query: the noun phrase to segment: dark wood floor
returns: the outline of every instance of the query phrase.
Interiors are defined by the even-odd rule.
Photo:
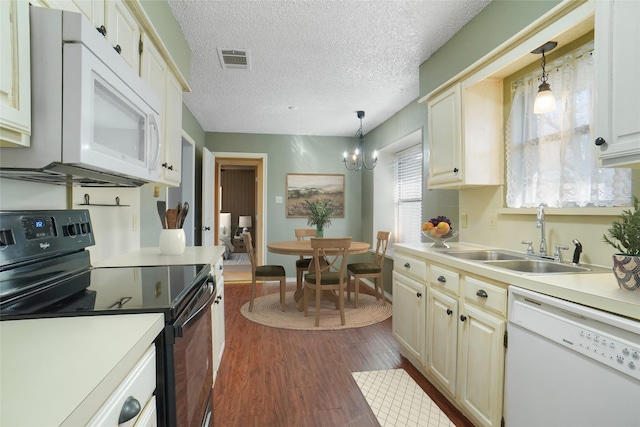
[[[341,426],[366,427],[379,425],[352,377],[351,372],[404,368],[458,427],[472,426],[471,422],[452,406],[399,352],[399,347],[392,336],[391,319],[372,326],[338,331],[298,331],[270,328],[250,322],[240,314],[240,308],[249,298],[250,284],[228,283],[225,288],[226,347],[214,389],[214,427],[275,427],[302,426],[332,427]],[[279,291],[275,284],[258,285],[257,295]],[[289,290],[295,289],[295,283],[288,283]]]

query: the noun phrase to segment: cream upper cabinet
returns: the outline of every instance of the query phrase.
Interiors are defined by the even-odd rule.
[[[30,49],[29,3],[27,1],[13,0],[0,1],[0,46],[2,54],[2,63],[0,71],[0,146],[18,146],[28,147],[30,143],[31,125]]]
[[[106,0],[105,20],[106,34],[106,38],[119,53],[124,60],[137,72],[140,70],[140,37],[141,33],[139,25],[135,18],[122,0]]]
[[[415,280],[403,274],[394,271],[393,276],[393,290],[394,304],[393,302],[392,325],[393,335],[409,354],[413,358],[421,364],[424,363],[425,321],[425,315],[426,285]]]
[[[168,67],[165,61],[153,42],[143,33],[142,37],[143,45],[140,73],[143,79],[157,96],[163,101],[162,122],[162,137],[163,155],[161,165],[163,183],[168,185],[179,184],[181,180],[182,126],[182,87],[178,80]]]
[[[428,116],[429,170],[428,188],[459,188],[502,184],[503,177],[502,96],[502,80],[488,78],[481,81],[464,81],[457,83],[431,98],[427,100]]]
[[[640,78],[640,57],[637,53],[640,40],[640,1],[631,1],[612,0],[595,2],[595,60],[596,70],[595,143],[598,147],[600,163],[605,167],[640,167]]]
[[[173,73],[169,72],[167,75],[164,122],[164,160],[162,163],[163,177],[167,182],[179,184],[181,181],[182,128],[182,87]]]
[[[437,188],[441,186],[458,185],[462,180],[463,174],[460,169],[462,165],[462,123],[460,100],[460,85],[458,83],[428,102],[428,132],[429,154],[429,173],[428,184],[429,188]]]
[[[105,4],[104,0],[43,0],[43,2],[47,4],[48,7],[58,9],[81,13],[98,28],[104,25],[105,21]]]

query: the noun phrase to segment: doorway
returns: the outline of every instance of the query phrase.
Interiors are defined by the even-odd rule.
[[[254,251],[258,264],[263,264],[264,250],[266,246],[264,228],[265,220],[264,203],[266,187],[264,183],[266,179],[266,154],[254,153],[213,153],[215,161],[215,188],[216,196],[214,200],[216,216],[215,221],[216,243],[221,245],[225,239],[227,247],[230,240],[233,246],[233,253],[225,263],[225,281],[241,281],[245,282],[251,280],[251,267],[241,233],[244,225],[249,221],[247,228],[251,233],[254,243]],[[221,217],[231,224],[230,230],[226,230],[228,239],[220,238],[225,224],[221,224]]]

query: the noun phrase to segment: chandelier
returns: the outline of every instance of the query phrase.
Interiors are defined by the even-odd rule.
[[[365,115],[365,111],[357,111],[357,116],[360,120],[360,126],[355,135],[358,139],[358,143],[355,149],[349,154],[346,150],[343,155],[343,161],[346,168],[350,170],[359,171],[362,169],[372,170],[376,167],[378,159],[377,156],[377,151],[374,151],[372,158],[373,158],[373,163],[369,166],[365,160],[364,149],[364,135],[362,125],[362,120]]]

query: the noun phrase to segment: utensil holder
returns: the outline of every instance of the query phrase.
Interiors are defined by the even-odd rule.
[[[159,246],[161,254],[170,255],[178,255],[183,254],[185,249],[186,243],[186,237],[183,229],[162,229],[160,233]]]

